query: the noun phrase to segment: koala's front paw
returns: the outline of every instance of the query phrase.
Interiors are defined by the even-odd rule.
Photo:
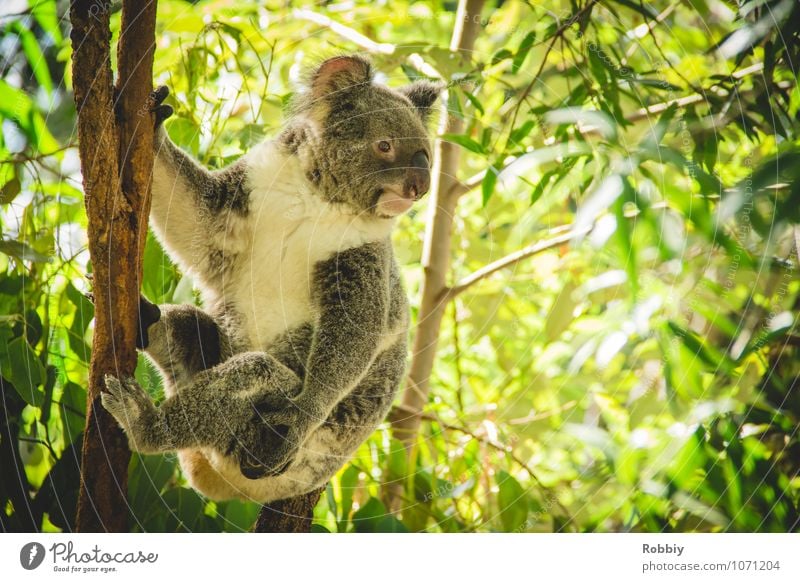
[[[255,405],[256,414],[252,422],[254,439],[249,444],[244,438],[240,460],[240,469],[245,478],[254,479],[283,474],[290,467],[307,436],[311,425],[310,417],[291,400],[284,398],[276,400],[272,398]]]
[[[144,452],[153,448],[147,433],[156,425],[157,411],[150,397],[138,384],[133,378],[125,378],[121,380],[111,375],[105,375],[106,391],[101,394],[101,399],[103,406],[115,419],[127,435],[131,449]]]
[[[151,94],[151,110],[155,115],[155,128],[159,128],[167,118],[169,118],[174,112],[173,108],[169,105],[163,104],[164,100],[168,97],[169,93],[168,87],[163,85],[155,89]]]

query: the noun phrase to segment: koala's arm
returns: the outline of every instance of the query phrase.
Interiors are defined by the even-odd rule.
[[[224,225],[227,220],[214,220],[229,212],[242,212],[247,208],[248,196],[245,186],[246,165],[243,159],[221,170],[210,172],[171,141],[162,123],[172,112],[171,107],[161,104],[168,94],[166,87],[162,87],[152,94],[155,101],[156,123],[154,142],[154,164],[152,186],[151,222],[157,234],[171,252],[187,267],[197,266],[206,258],[209,238],[217,224]]]
[[[313,298],[319,313],[307,361],[302,391],[294,400],[298,407],[310,416],[311,427],[320,425],[330,414],[333,409],[362,379],[374,361],[384,337],[389,306],[389,274],[391,266],[391,253],[388,241],[382,241],[343,251],[316,266],[313,279]]]

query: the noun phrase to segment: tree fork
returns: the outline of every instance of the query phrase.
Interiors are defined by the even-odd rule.
[[[127,532],[127,471],[130,455],[126,439],[114,420],[99,403],[105,374],[133,375],[137,360],[135,343],[142,254],[149,210],[149,182],[152,170],[153,117],[149,110],[149,97],[152,90],[152,72],[156,9],[156,0],[141,2],[126,0],[122,7],[121,33],[118,45],[119,82],[114,88],[110,60],[111,33],[109,8],[90,0],[72,0],[70,10],[72,28],[74,97],[78,114],[78,137],[88,223],[88,240],[93,269],[95,324],[87,400],[87,413],[82,455],[81,483],[76,520],[76,531]]]

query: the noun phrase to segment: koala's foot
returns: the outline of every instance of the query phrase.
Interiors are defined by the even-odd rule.
[[[105,375],[106,391],[101,394],[102,405],[115,419],[127,435],[131,449],[142,452],[156,452],[162,449],[162,444],[156,436],[161,427],[158,417],[158,411],[149,396],[138,384],[133,378],[125,378],[121,380],[111,375]]]
[[[250,434],[253,438],[241,439],[240,470],[246,478],[255,479],[282,474],[290,467],[307,436],[310,425],[308,415],[298,408],[291,399],[283,398],[276,399],[272,398],[255,405],[256,414],[252,422]]]
[[[140,295],[138,313],[137,330],[136,347],[141,350],[146,349],[149,345],[148,328],[161,319],[161,312],[160,308]]]
[[[174,112],[173,108],[169,105],[163,104],[164,100],[168,97],[169,93],[168,87],[163,85],[155,89],[151,94],[151,101],[152,103],[151,110],[155,115],[155,127],[157,128],[161,126],[165,120],[171,116]]]

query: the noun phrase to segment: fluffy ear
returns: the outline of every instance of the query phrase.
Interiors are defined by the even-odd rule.
[[[339,56],[324,61],[312,75],[310,86],[312,96],[316,99],[322,98],[326,95],[351,88],[368,85],[373,79],[372,67],[369,61],[359,56]]]
[[[420,80],[398,89],[398,91],[409,99],[415,107],[423,120],[427,120],[431,112],[431,107],[445,86],[443,84],[424,80]]]

